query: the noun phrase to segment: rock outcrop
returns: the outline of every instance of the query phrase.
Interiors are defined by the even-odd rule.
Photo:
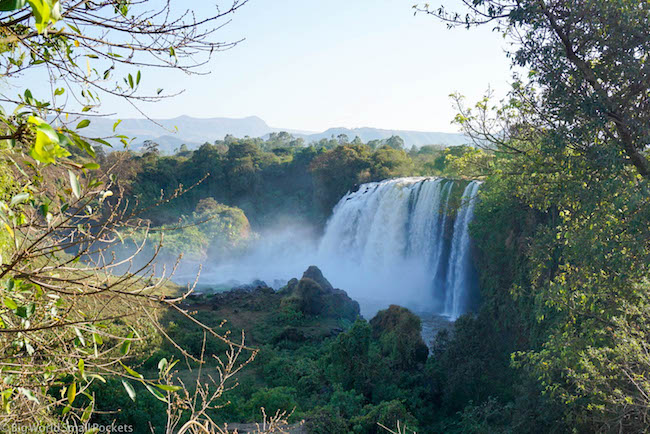
[[[360,312],[359,304],[350,298],[345,291],[333,287],[316,266],[310,266],[305,272],[300,280],[293,279],[280,291],[284,296],[283,305],[292,305],[306,316],[321,316],[331,318],[338,318],[353,321],[359,316]]]

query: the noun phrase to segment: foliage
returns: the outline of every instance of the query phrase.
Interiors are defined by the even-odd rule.
[[[245,247],[247,242],[254,238],[247,218],[240,209],[230,207],[217,203],[212,197],[200,200],[195,210],[191,215],[181,217],[176,224],[163,225],[129,234],[123,234],[123,239],[129,240],[116,248],[118,255],[124,255],[133,250],[142,249],[144,256],[156,253],[157,261],[161,263],[172,264],[180,257],[193,262],[204,262],[208,257],[217,261],[236,253]],[[163,245],[159,247],[157,242],[148,233],[160,233],[163,237]]]
[[[549,154],[573,153],[579,158],[588,160],[599,169],[606,170],[617,165],[630,165],[645,179],[650,177],[649,161],[644,153],[650,134],[650,111],[648,107],[647,91],[650,75],[647,66],[647,56],[650,38],[645,29],[650,18],[650,7],[647,3],[625,0],[613,2],[568,0],[504,2],[499,0],[479,0],[466,3],[467,13],[449,12],[443,7],[434,10],[427,5],[415,9],[436,15],[451,25],[473,26],[491,24],[513,42],[513,51],[509,53],[514,65],[528,69],[528,81],[515,81],[516,105],[510,109],[504,125],[487,116],[475,125],[483,127],[492,122],[489,140],[515,152],[521,151],[520,146],[509,139],[518,139],[525,143],[538,140]],[[459,120],[467,117],[461,112]]]
[[[373,336],[379,340],[382,354],[395,363],[396,366],[405,369],[411,368],[420,363],[425,363],[428,355],[428,350],[421,336],[421,326],[420,319],[406,308],[392,305],[386,310],[381,311],[369,322],[372,327]]]
[[[291,298],[291,291],[286,289],[278,292],[261,287],[246,292],[236,291],[207,296],[187,302],[186,308],[198,311],[194,318],[214,328],[225,318],[232,319],[224,326],[234,335],[244,327],[248,328],[247,339],[261,350],[254,362],[238,377],[239,387],[224,393],[225,407],[208,413],[216,422],[249,422],[257,420],[262,405],[270,415],[277,409],[289,411],[295,408],[290,420],[305,419],[309,432],[382,432],[377,422],[394,428],[398,420],[410,427],[422,426],[415,423],[415,418],[431,412],[427,381],[423,371],[424,361],[414,353],[400,354],[382,351],[383,342],[393,342],[391,336],[415,337],[420,342],[420,325],[413,313],[400,309],[400,321],[383,321],[373,334],[373,327],[366,320],[359,320],[351,326],[349,322],[312,313],[304,314],[299,322],[278,312],[282,299]],[[162,320],[166,331],[174,341],[194,355],[202,352],[201,347],[191,343],[200,340],[200,327],[178,320],[178,314],[170,315]],[[154,357],[179,357],[178,349],[164,342]],[[326,286],[325,279],[311,267],[303,279]],[[222,346],[208,343],[204,351],[206,355],[223,353]],[[178,374],[185,384],[190,383],[194,374],[185,370]],[[150,362],[144,360],[143,367],[150,366]],[[144,413],[139,423],[146,419]]]
[[[136,201],[145,209],[160,199],[161,191],[171,193],[183,185],[188,192],[144,214],[156,226],[170,225],[196,207],[201,200],[211,198],[224,205],[240,208],[255,228],[287,223],[305,222],[322,225],[336,203],[343,195],[363,182],[378,181],[392,177],[420,175],[429,176],[456,175],[451,166],[452,158],[468,152],[471,148],[466,146],[443,148],[430,146],[408,153],[389,144],[400,140],[387,140],[386,144],[363,144],[359,139],[352,142],[344,140],[331,142],[321,141],[307,146],[286,133],[278,133],[266,139],[226,137],[213,143],[206,143],[195,150],[183,150],[171,156],[150,152],[111,152],[101,156],[102,167],[110,167],[119,174],[118,183],[128,196]]]
[[[155,278],[147,265],[123,274],[115,272],[121,263],[103,255],[122,233],[131,233],[144,227],[135,210],[126,206],[109,168],[99,172],[94,145],[109,145],[104,138],[83,138],[83,131],[92,121],[86,117],[99,114],[100,97],[110,94],[131,101],[157,101],[166,96],[162,90],[148,96],[141,92],[142,71],[136,68],[147,66],[172,67],[190,72],[196,65],[196,50],[215,51],[229,46],[211,40],[213,29],[209,23],[235,11],[243,2],[203,20],[187,14],[176,17],[168,1],[155,11],[140,1],[74,2],[44,1],[2,1],[0,17],[2,32],[0,55],[4,78],[13,86],[24,70],[34,70],[34,80],[50,80],[51,96],[35,96],[29,88],[13,99],[2,97],[14,112],[0,111],[0,298],[0,345],[3,349],[0,367],[3,427],[13,424],[51,429],[63,423],[84,427],[91,419],[100,404],[91,392],[103,390],[113,394],[118,386],[121,396],[134,401],[140,390],[153,398],[139,401],[154,412],[159,407],[146,405],[157,400],[180,409],[183,399],[173,394],[182,387],[172,383],[174,361],[159,360],[159,369],[147,376],[138,373],[130,363],[157,338],[159,312],[172,308],[190,321],[190,315],[178,308],[178,298],[166,296],[178,289],[163,278]],[[245,347],[203,325],[203,333],[222,341],[229,350],[231,366],[222,369],[222,381],[238,370],[235,361]],[[190,410],[188,417],[202,421],[204,415]],[[166,408],[165,417],[173,419],[176,410]],[[126,144],[127,137],[115,136]]]
[[[421,6],[416,9],[435,15],[451,25],[474,26],[489,23],[513,43],[510,56],[514,65],[529,70],[526,79],[516,77],[508,100],[495,105],[489,96],[470,108],[456,95],[459,112],[456,120],[484,151],[472,151],[453,162],[465,174],[486,176],[473,230],[481,257],[484,305],[471,334],[481,331],[489,333],[482,339],[495,349],[487,360],[500,361],[501,369],[517,372],[512,384],[502,380],[484,384],[485,393],[463,412],[471,424],[490,413],[503,414],[496,403],[485,395],[492,395],[516,413],[531,408],[525,400],[509,397],[503,391],[524,390],[524,396],[533,396],[539,388],[545,396],[534,405],[558,414],[555,421],[527,411],[547,431],[572,429],[588,432],[643,432],[647,430],[647,364],[642,336],[646,336],[650,234],[646,223],[650,212],[647,143],[650,134],[647,101],[649,77],[647,63],[650,38],[645,30],[650,20],[649,4],[630,1],[533,1],[509,2],[483,0],[465,3],[467,11],[458,13]],[[473,341],[472,336],[456,335],[446,353]],[[500,420],[490,430],[513,428],[517,422]],[[511,367],[506,369],[503,357],[512,353]],[[497,368],[488,368],[492,379],[498,379]],[[470,397],[459,399],[459,406],[468,405]],[[462,385],[467,381],[456,379],[449,384]]]

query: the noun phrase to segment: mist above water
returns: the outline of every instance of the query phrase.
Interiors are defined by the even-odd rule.
[[[334,286],[346,290],[349,295],[360,303],[363,316],[368,317],[391,304],[399,304],[421,313],[436,313],[454,319],[471,308],[476,294],[476,277],[470,254],[468,225],[471,220],[479,182],[461,183],[449,180],[429,178],[402,178],[362,185],[357,191],[348,194],[340,200],[327,224],[323,235],[319,238],[313,229],[299,224],[294,224],[264,231],[244,254],[218,264],[207,264],[200,280],[204,285],[231,286],[261,280],[278,289],[293,277],[300,277],[308,265],[317,265]],[[453,208],[450,200],[454,194],[462,200]]]
[[[288,280],[295,277],[299,278],[310,265],[314,265],[315,254],[318,248],[318,238],[313,228],[295,221],[288,226],[269,228],[259,233],[257,239],[251,242],[248,248],[241,254],[216,264],[205,263],[200,279],[201,283],[208,286],[212,284],[229,286],[241,284],[247,284],[256,280],[261,280],[273,288],[278,289],[286,284]]]

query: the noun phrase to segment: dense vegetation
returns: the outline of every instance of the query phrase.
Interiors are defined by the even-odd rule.
[[[144,208],[160,200],[161,192],[169,195],[181,185],[191,189],[167,204],[162,204],[144,215],[157,225],[173,222],[195,208],[201,200],[211,198],[222,204],[241,208],[253,226],[257,228],[288,221],[301,221],[322,225],[336,203],[344,194],[362,183],[409,175],[454,175],[448,163],[453,158],[461,155],[471,149],[463,146],[448,148],[432,145],[408,151],[403,149],[403,141],[397,136],[364,144],[357,138],[351,141],[344,136],[307,145],[286,133],[277,133],[267,139],[251,138],[240,139],[229,136],[224,139],[205,144],[193,152],[182,147],[175,155],[166,156],[159,153],[154,142],[144,152],[136,153],[130,151],[112,152],[99,158],[103,167],[116,167],[119,185]]]
[[[392,306],[369,321],[358,319],[359,306],[342,291],[334,289],[316,267],[310,267],[300,280],[294,279],[278,292],[264,286],[252,286],[221,294],[201,296],[189,302],[190,307],[197,310],[196,318],[209,325],[218,326],[223,319],[228,319],[228,329],[235,334],[245,327],[250,344],[260,348],[258,357],[239,378],[239,386],[223,395],[231,404],[212,412],[213,419],[223,423],[259,421],[261,408],[271,415],[278,410],[293,411],[290,421],[305,420],[309,432],[324,433],[373,433],[378,431],[378,423],[394,428],[398,421],[416,430],[420,419],[424,423],[431,421],[429,402],[433,397],[425,367],[428,351],[420,335],[420,319],[404,308]],[[203,333],[200,328],[180,321],[178,315],[170,315],[163,320],[167,331],[176,342],[197,358],[204,350],[206,354],[218,354],[227,348],[215,341],[204,349],[201,344]],[[165,422],[163,407],[156,399],[146,395],[138,395],[137,407],[124,413],[119,420],[145,430],[150,422],[160,428]],[[139,362],[143,371],[155,369],[159,357],[169,358],[182,356],[174,345],[162,344],[151,357],[144,356]],[[110,409],[117,395],[114,388],[98,390],[98,405]],[[182,367],[178,376],[186,381],[194,375]],[[108,422],[116,416],[110,415],[97,419]],[[126,408],[128,397],[123,396],[123,402]]]

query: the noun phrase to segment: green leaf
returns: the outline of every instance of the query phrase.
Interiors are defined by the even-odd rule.
[[[159,370],[159,374],[162,375],[164,371],[168,364],[168,360],[166,358],[162,358],[157,365]]]
[[[11,199],[10,206],[14,206],[18,204],[22,203],[29,199],[30,195],[29,193],[24,192],[16,195]]]
[[[160,384],[156,384],[155,386],[162,390],[172,392],[177,391],[182,389],[182,387],[178,386],[164,385]]]
[[[132,337],[133,339],[134,334],[135,333],[131,332],[129,334],[122,344],[120,348],[120,351],[122,355],[126,355],[128,352],[130,348],[131,342]]]
[[[40,131],[38,131],[34,145],[30,151],[30,156],[41,163],[48,164],[52,164],[56,162],[56,158],[66,157],[71,155],[68,151],[52,141],[47,135]]]
[[[80,123],[76,126],[76,129],[81,129],[86,127],[90,125],[90,120],[86,119],[81,120],[83,121],[78,122]]]
[[[110,143],[103,139],[99,138],[92,138],[91,140],[93,141],[101,144],[112,148],[112,146]]]
[[[81,188],[77,177],[70,169],[69,172],[69,177],[72,190],[73,193],[78,200],[81,196]]]
[[[122,383],[128,395],[131,399],[131,400],[135,402],[135,399],[136,395],[135,391],[130,383],[123,379],[122,378]]]
[[[95,154],[94,150],[90,144],[86,141],[76,134],[71,132],[70,135],[71,138],[74,143],[78,148],[83,150],[88,153],[91,157],[95,158]]]
[[[39,401],[31,390],[21,387],[18,388],[18,389],[28,400],[36,403],[39,404]]]
[[[115,132],[117,127],[122,121],[121,119],[120,119],[116,121],[113,126],[113,132]]]
[[[92,404],[90,404],[84,410],[81,417],[81,421],[82,423],[86,423],[89,420],[92,413],[93,407],[92,409]]]
[[[104,383],[106,383],[106,380],[101,376],[97,374],[89,374],[88,377],[91,378],[96,379],[101,382]]]
[[[84,168],[90,170],[96,170],[100,168],[100,165],[96,163],[87,163],[83,165]]]
[[[85,379],[85,367],[84,360],[82,359],[80,359],[78,363],[78,367],[81,377]]]
[[[65,90],[64,88],[57,88],[54,93],[55,96],[58,96],[64,94]]]
[[[67,23],[68,27],[69,27],[78,34],[81,34],[80,30],[75,26],[69,23]]]
[[[139,71],[137,73],[136,80],[136,84],[137,86],[140,82],[141,78],[141,71]]]
[[[28,122],[36,125],[37,130],[36,139],[30,151],[30,156],[41,163],[48,164],[55,163],[56,159],[72,155],[59,145],[67,142],[67,137],[63,142],[62,140],[65,136],[56,132],[53,128],[40,118],[30,116]]]
[[[9,413],[10,409],[11,398],[14,392],[14,388],[9,388],[4,390],[0,393],[0,394],[2,398],[2,410],[7,413]]]
[[[86,344],[85,340],[81,332],[78,328],[74,327],[75,332],[77,335],[77,337],[82,346],[85,346]]]
[[[77,394],[77,387],[76,382],[73,382],[68,388],[67,393],[67,397],[69,404],[73,404]]]
[[[26,0],[3,0],[1,1],[0,2],[0,11],[11,11],[15,10],[20,9],[25,6],[26,2]]]
[[[23,306],[18,307],[16,310],[16,315],[22,318],[26,319],[30,318],[33,314],[35,310],[35,303],[30,303],[30,304]]]
[[[12,310],[16,310],[18,306],[17,306],[16,302],[13,299],[6,297],[3,300],[3,304],[8,308]]]
[[[150,393],[156,398],[161,401],[167,403],[167,400],[165,396],[158,390],[145,383],[145,386]]]
[[[35,27],[39,33],[43,33],[51,21],[56,21],[56,17],[52,15],[53,10],[51,0],[28,0],[28,2],[31,6],[35,21]],[[55,1],[58,3],[58,0]]]
[[[142,379],[143,377],[142,375],[135,371],[131,368],[125,365],[121,362],[120,363],[125,370],[131,375],[137,378]]]
[[[133,90],[134,86],[134,82],[133,78],[131,74],[128,74],[128,81],[129,85]]]
[[[25,341],[25,348],[28,354],[28,355],[32,356],[35,352],[35,350],[31,344],[29,342]]]
[[[103,344],[103,340],[101,336],[102,335],[96,334],[98,333],[93,333],[93,338],[94,342],[98,345],[102,345]]]

